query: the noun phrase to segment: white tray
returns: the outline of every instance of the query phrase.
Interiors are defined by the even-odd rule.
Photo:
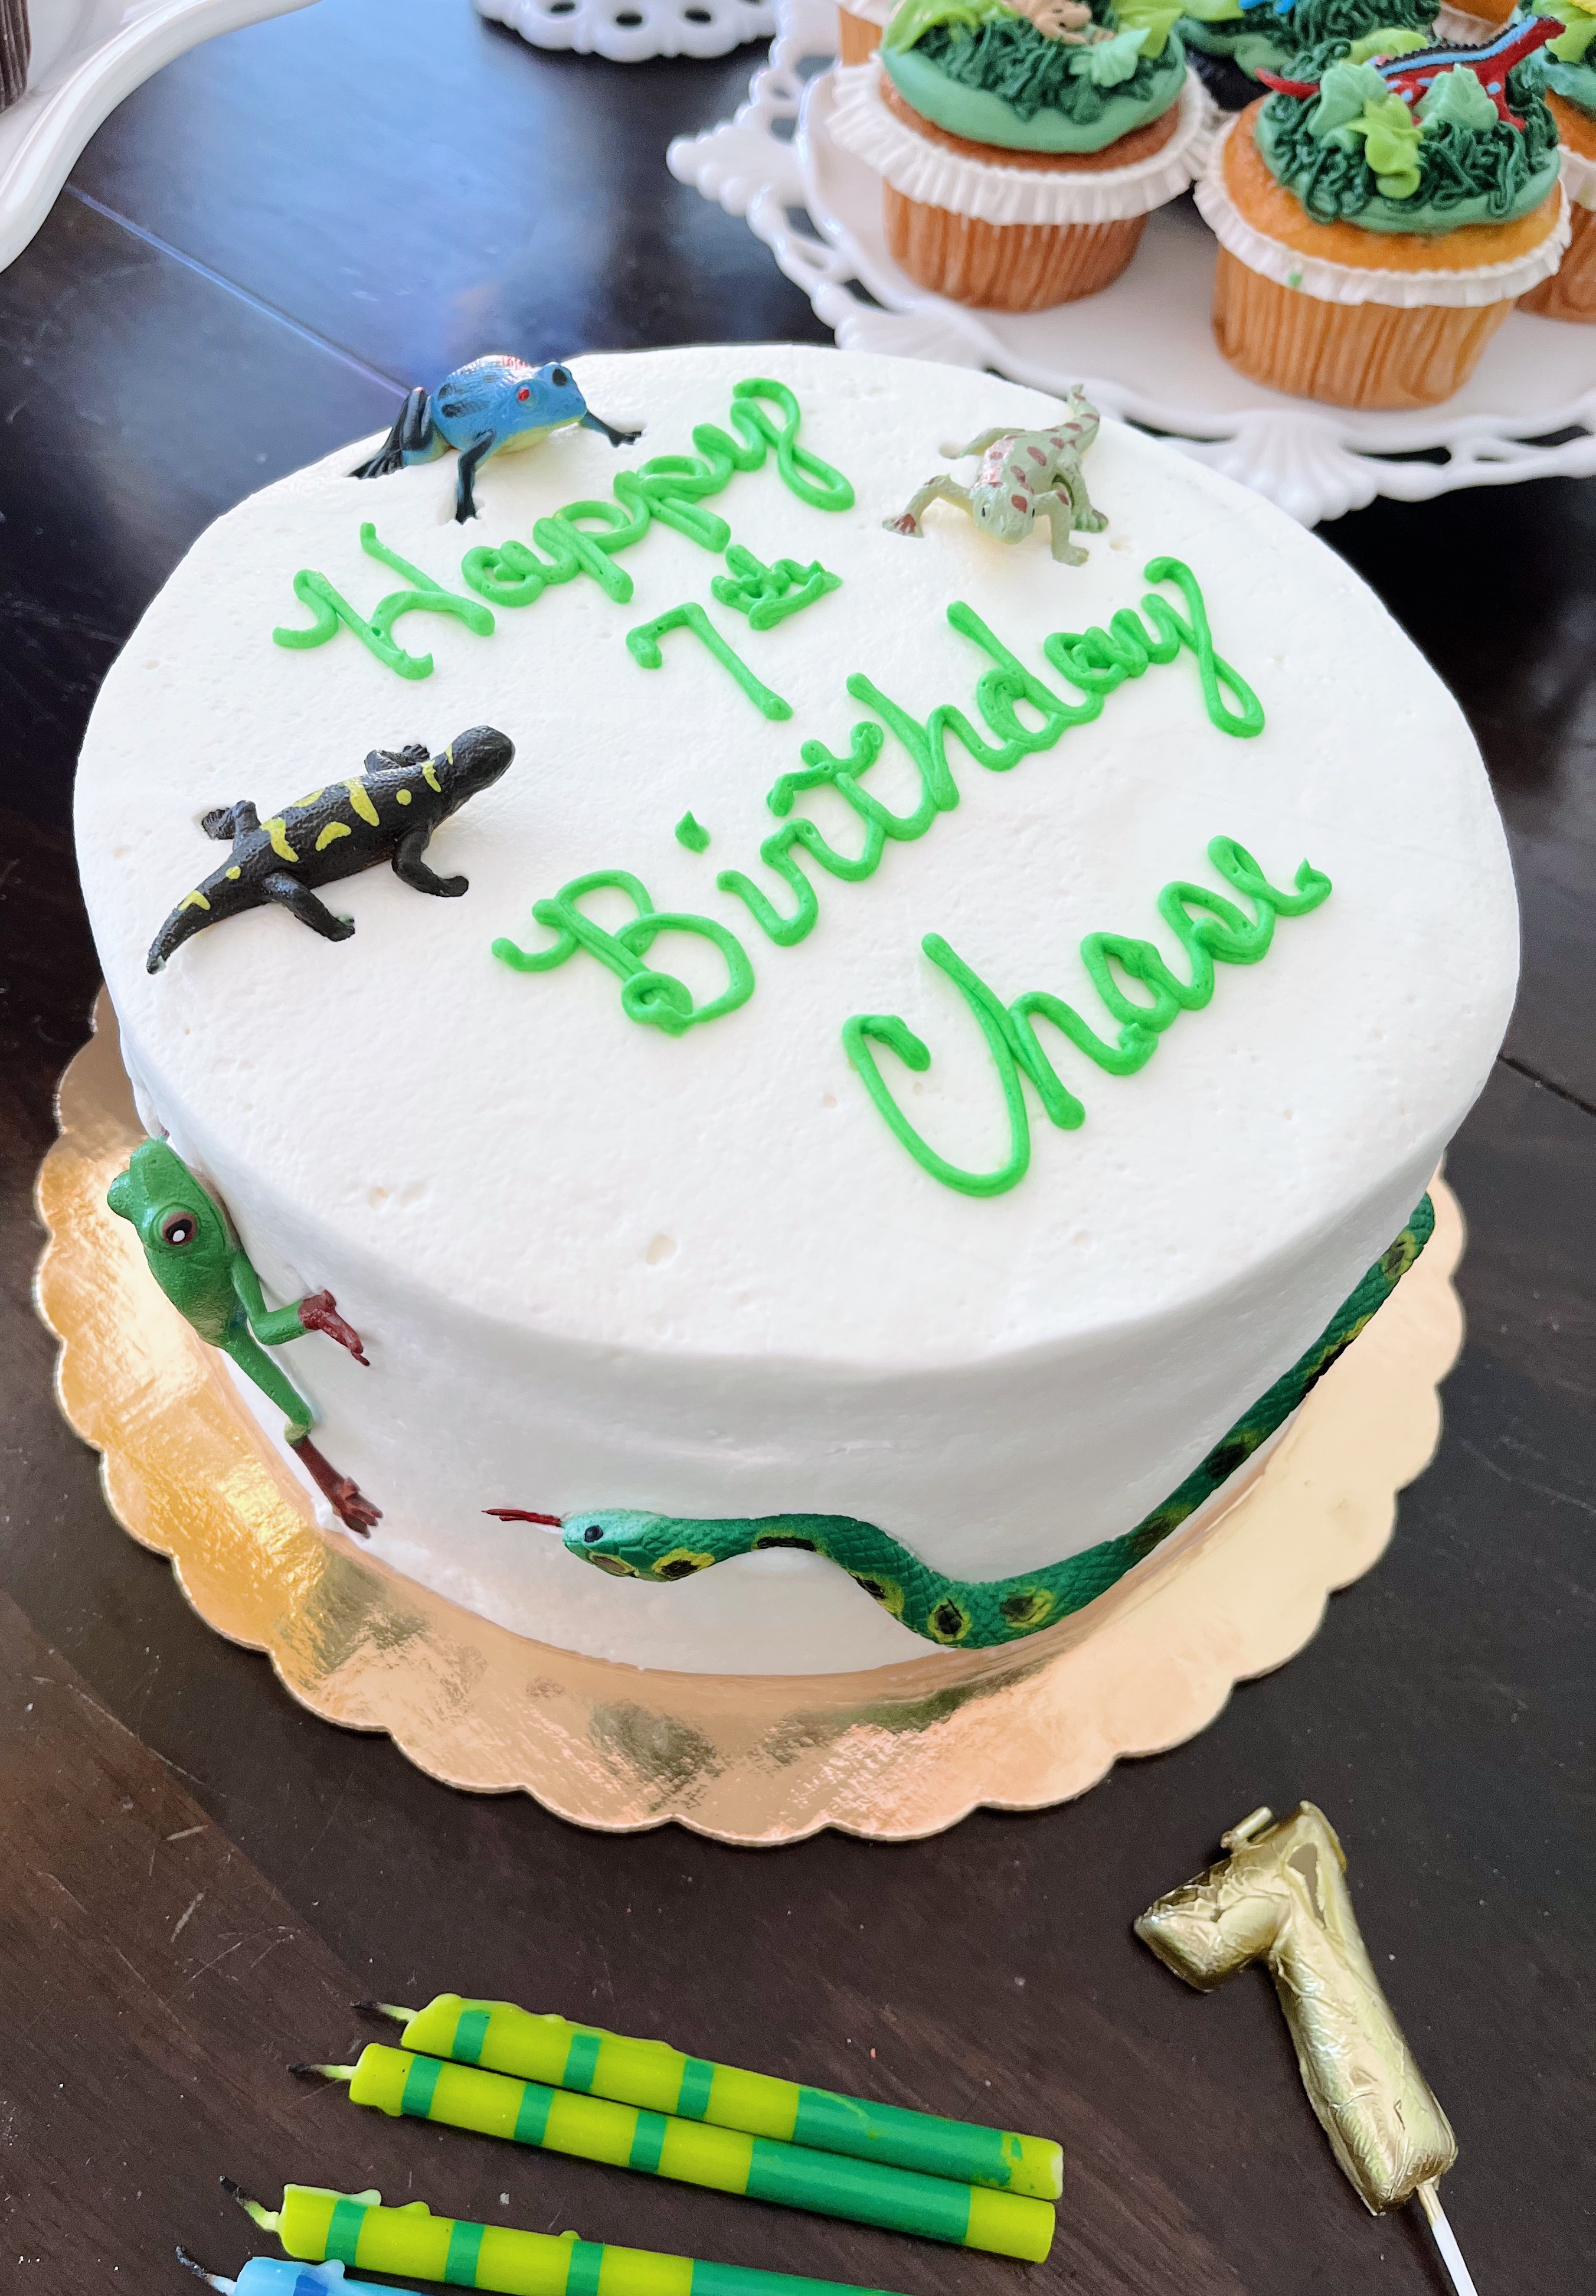
[[[1131,268],[1100,295],[1049,312],[1017,315],[970,310],[919,289],[889,258],[882,235],[879,177],[830,141],[832,78],[811,61],[833,55],[837,14],[830,0],[778,0],[779,35],[734,120],[670,145],[671,172],[749,223],[843,347],[993,369],[1035,387],[1060,392],[1080,381],[1104,410],[1168,434],[1184,450],[1264,494],[1306,525],[1338,516],[1382,495],[1414,502],[1464,487],[1596,472],[1596,329],[1514,312],[1491,343],[1469,384],[1440,408],[1398,414],[1343,411],[1270,391],[1238,374],[1217,353],[1209,324],[1215,242],[1188,198],[1153,215]],[[1532,443],[1570,430],[1579,434],[1551,446]],[[1442,460],[1390,460],[1438,451]]]
[[[176,56],[209,37],[309,4],[311,0],[30,0],[32,51],[27,91],[15,105],[0,114],[0,270],[13,261],[40,228],[78,155],[94,129],[136,86]]]

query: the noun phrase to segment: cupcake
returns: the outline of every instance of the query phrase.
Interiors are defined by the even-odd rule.
[[[1558,128],[1563,186],[1568,205],[1571,238],[1557,274],[1520,298],[1520,308],[1541,316],[1572,321],[1596,321],[1596,0],[1590,11],[1567,0],[1549,1],[1535,12],[1559,20],[1565,29],[1537,53],[1529,69],[1538,68],[1543,93]]]
[[[1026,12],[1000,0],[901,0],[873,61],[839,72],[831,137],[882,176],[885,234],[892,257],[921,286],[962,303],[1011,312],[1050,308],[1099,291],[1130,262],[1150,212],[1181,193],[1199,172],[1209,127],[1208,100],[1187,74],[1183,49],[1173,29],[1178,0],[1022,0]]]
[[[1359,409],[1401,409],[1435,405],[1460,390],[1515,301],[1554,273],[1569,233],[1559,177],[1558,129],[1526,61],[1550,29],[1518,26],[1481,48],[1437,47],[1392,56],[1385,34],[1302,52],[1274,93],[1240,115],[1216,141],[1196,199],[1219,241],[1213,327],[1223,355],[1250,378],[1277,390]]]
[[[894,0],[852,0],[852,5],[838,4],[838,53],[840,63],[849,65],[863,62],[879,48],[882,36],[892,12]]]
[[[1417,35],[1416,46],[1432,38],[1438,0],[1183,0],[1184,10],[1175,27],[1186,46],[1232,62],[1255,80],[1261,70],[1284,73],[1297,53],[1334,40],[1350,44],[1376,30],[1400,30]]]

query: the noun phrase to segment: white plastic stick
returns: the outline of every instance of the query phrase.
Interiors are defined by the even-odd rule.
[[[1440,2202],[1437,2182],[1432,2179],[1422,2182],[1416,2187],[1416,2194],[1426,2216],[1437,2249],[1458,2296],[1477,2296],[1477,2292]]]

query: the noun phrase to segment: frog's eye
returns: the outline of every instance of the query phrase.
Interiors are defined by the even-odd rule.
[[[569,387],[571,381],[569,372],[558,365],[550,369],[550,380],[556,388],[562,389]]]
[[[179,1210],[168,1214],[161,1223],[160,1233],[163,1241],[170,1246],[180,1249],[191,1243],[198,1234],[198,1222],[195,1215],[187,1210]]]
[[[602,1526],[596,1524],[591,1524],[585,1529],[581,1534],[584,1543],[593,1544],[602,1540],[604,1536]]]
[[[517,392],[518,401],[524,402],[529,399],[530,395],[529,387],[522,386]]]

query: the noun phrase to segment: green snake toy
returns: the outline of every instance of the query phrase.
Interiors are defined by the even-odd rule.
[[[1422,1251],[1434,1229],[1434,1210],[1427,1193],[1399,1236],[1368,1272],[1320,1337],[1210,1451],[1169,1498],[1131,1530],[1058,1563],[993,1581],[962,1581],[936,1570],[873,1524],[842,1515],[798,1514],[731,1520],[689,1520],[631,1510],[590,1510],[560,1517],[507,1507],[484,1510],[501,1520],[536,1521],[556,1526],[570,1553],[613,1575],[661,1581],[679,1580],[733,1556],[776,1547],[818,1553],[845,1570],[863,1590],[914,1634],[947,1647],[986,1648],[1019,1639],[1082,1608],[1105,1592],[1197,1512],[1280,1427],[1367,1324]]]

